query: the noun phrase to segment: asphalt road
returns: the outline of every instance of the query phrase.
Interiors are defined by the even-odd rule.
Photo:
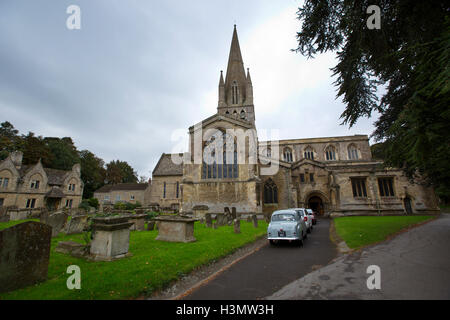
[[[329,238],[330,219],[321,219],[314,227],[312,232],[305,241],[303,247],[299,247],[294,244],[282,244],[275,246],[266,245],[259,250],[233,265],[211,281],[202,286],[183,299],[190,300],[224,300],[261,299],[272,294],[293,281],[330,262],[338,253],[336,248]]]
[[[443,214],[435,220],[401,234],[393,239],[341,257],[325,267],[291,283],[277,292],[267,297],[267,299],[291,299],[295,300],[314,299],[404,299],[412,300],[421,299],[450,299],[450,214]],[[380,269],[380,289],[369,290],[367,286],[367,279],[371,276],[367,272],[367,268],[372,265],[377,265]]]

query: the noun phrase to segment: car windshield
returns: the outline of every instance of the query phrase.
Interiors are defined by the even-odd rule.
[[[272,221],[295,221],[295,218],[293,214],[277,214],[272,216]]]

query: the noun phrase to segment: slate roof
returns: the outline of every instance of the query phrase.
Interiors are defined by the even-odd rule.
[[[55,185],[59,186],[63,185],[64,180],[65,176],[71,172],[70,170],[68,171],[56,169],[47,168],[43,168],[48,178],[48,184],[51,185]],[[22,165],[20,169],[17,171],[19,171],[20,179],[24,177],[28,171],[34,167],[34,165]]]
[[[96,190],[95,193],[107,193],[113,191],[139,191],[147,189],[148,185],[148,183],[120,183],[122,184],[106,185]]]
[[[163,153],[156,166],[152,173],[153,176],[174,176],[183,175],[183,165],[181,164],[176,164],[173,162],[171,158],[172,154],[167,154]],[[179,155],[182,156],[182,154]]]
[[[46,195],[47,198],[64,198],[65,196],[65,195],[59,187],[55,187],[55,185]]]

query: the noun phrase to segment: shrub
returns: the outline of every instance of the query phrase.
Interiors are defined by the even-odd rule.
[[[94,207],[96,209],[100,208],[99,207],[99,202],[97,198],[89,198],[88,200],[89,206]]]
[[[85,199],[79,204],[78,208],[82,208],[83,209],[87,211],[85,212],[89,212],[90,205],[89,204],[89,200]]]

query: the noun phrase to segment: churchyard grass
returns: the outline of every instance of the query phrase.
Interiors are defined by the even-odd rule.
[[[21,220],[5,222],[0,223],[0,230],[2,230],[13,226],[24,222],[30,221],[34,221],[39,222],[39,219],[28,219],[24,220]]]
[[[355,249],[387,239],[387,237],[413,225],[433,218],[436,216],[353,216],[351,217],[343,217],[335,218],[334,221],[337,234],[344,240],[349,248]]]
[[[223,226],[215,230],[197,222],[196,221],[194,235],[197,241],[190,243],[175,243],[156,241],[157,231],[132,231],[130,237],[130,251],[134,256],[111,262],[91,262],[54,251],[59,241],[72,241],[84,243],[82,234],[68,235],[60,234],[51,240],[51,251],[47,281],[40,284],[11,292],[0,294],[0,299],[131,299],[137,297],[150,295],[153,291],[163,288],[171,282],[192,271],[197,267],[208,263],[225,256],[266,234],[267,224],[263,221],[259,221],[258,228],[254,228],[252,223],[241,221],[241,234],[235,234],[232,226]],[[69,276],[66,272],[69,265],[78,265],[81,270],[81,289],[68,290],[66,283]]]

